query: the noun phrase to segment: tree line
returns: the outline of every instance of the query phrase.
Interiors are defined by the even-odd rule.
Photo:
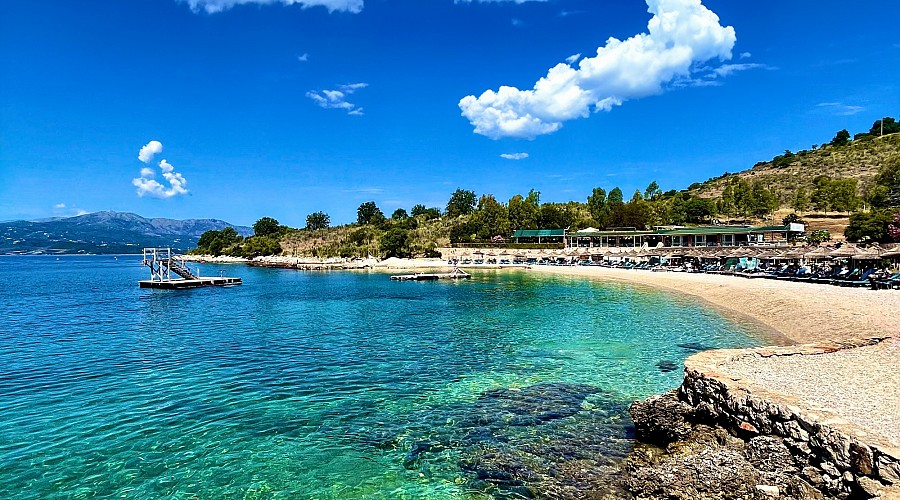
[[[440,229],[448,232],[451,243],[496,242],[510,238],[515,230],[540,229],[568,229],[573,231],[590,227],[601,229],[625,228],[643,230],[659,226],[712,223],[724,219],[765,219],[780,207],[783,198],[795,212],[852,212],[845,236],[852,242],[883,242],[900,239],[900,164],[900,158],[894,158],[881,168],[872,185],[860,197],[858,179],[836,179],[823,175],[814,178],[811,190],[801,187],[787,193],[776,192],[761,181],[726,173],[707,182],[729,177],[719,193],[704,198],[692,193],[703,184],[695,183],[686,190],[663,191],[654,180],[643,191],[637,190],[626,200],[622,189],[595,187],[583,202],[542,203],[540,191],[532,189],[526,194],[516,194],[504,202],[489,194],[477,195],[474,191],[459,188],[450,195],[445,207],[427,207],[422,204],[395,209],[388,218],[373,200],[358,205],[355,227],[345,238],[339,252],[343,256],[361,255],[376,247],[381,257],[422,255],[436,256],[435,248],[416,245],[414,232],[421,226],[441,221]],[[232,227],[204,233],[192,253],[249,257],[281,253],[280,240],[287,234],[314,233],[331,229],[330,215],[318,210],[308,215],[304,229],[292,229],[269,217],[260,218],[253,226],[254,235],[243,239]],[[890,116],[875,122],[869,131],[852,136],[846,129],[837,132],[828,145],[832,147],[845,147],[853,140],[869,140],[875,137],[900,132],[900,123]],[[771,161],[777,167],[787,166],[810,152],[786,152]],[[812,239],[823,239],[824,235],[811,235]]]

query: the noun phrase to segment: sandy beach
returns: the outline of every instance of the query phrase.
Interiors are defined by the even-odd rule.
[[[894,336],[900,334],[900,292],[888,290],[876,291],[867,289],[838,287],[830,285],[741,278],[732,276],[694,273],[656,272],[599,267],[559,266],[534,266],[529,272],[575,276],[629,283],[668,289],[699,298],[722,310],[746,316],[780,333],[791,342],[801,344],[881,336]]]

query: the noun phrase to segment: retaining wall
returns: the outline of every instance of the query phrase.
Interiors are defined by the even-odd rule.
[[[748,350],[724,350],[703,352],[690,357],[686,362],[685,377],[679,392],[680,398],[693,406],[698,412],[739,435],[750,436],[758,434],[775,435],[783,438],[794,456],[807,465],[802,472],[804,479],[827,495],[839,497],[877,497],[884,494],[896,494],[900,485],[900,451],[894,442],[874,435],[826,410],[804,408],[804,403],[788,395],[771,393],[754,385],[749,381],[730,377],[727,373],[727,364],[741,356],[769,356],[825,354],[839,350],[876,344],[884,339],[877,338],[841,343]]]

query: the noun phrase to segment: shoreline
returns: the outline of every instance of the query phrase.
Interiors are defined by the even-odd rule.
[[[748,318],[780,335],[791,344],[804,344],[822,342],[833,342],[884,335],[896,335],[900,328],[895,317],[900,307],[900,294],[820,284],[790,282],[696,273],[658,272],[599,267],[536,266],[530,270],[550,275],[573,276],[646,286],[681,293],[702,301],[721,311]]]
[[[677,293],[702,303],[725,315],[759,327],[765,341],[780,345],[792,345],[822,342],[836,342],[878,336],[892,336],[900,334],[900,326],[896,319],[896,311],[900,310],[900,293],[809,283],[762,279],[752,279],[727,275],[675,272],[658,272],[602,267],[570,266],[510,266],[485,264],[458,266],[467,270],[510,270],[622,283]],[[221,264],[243,264],[253,266],[308,270],[324,269],[329,270],[414,271],[451,269],[451,265],[440,259],[400,259],[353,261],[338,259],[327,260],[287,257],[261,257],[249,259],[231,257],[187,256],[187,261]]]

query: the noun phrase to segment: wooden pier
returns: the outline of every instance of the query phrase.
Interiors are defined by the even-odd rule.
[[[144,248],[142,265],[149,267],[151,271],[151,276],[149,280],[143,280],[139,281],[140,288],[168,289],[187,289],[211,286],[233,286],[242,284],[242,278],[218,276],[220,277],[204,277],[195,275],[186,265],[183,256],[173,255],[170,248]],[[172,272],[181,278],[171,278]]]
[[[395,275],[390,277],[391,280],[400,281],[425,281],[448,280],[462,280],[471,278],[470,274],[458,268],[454,268],[452,272],[440,274],[441,273],[419,273],[404,275]]]

